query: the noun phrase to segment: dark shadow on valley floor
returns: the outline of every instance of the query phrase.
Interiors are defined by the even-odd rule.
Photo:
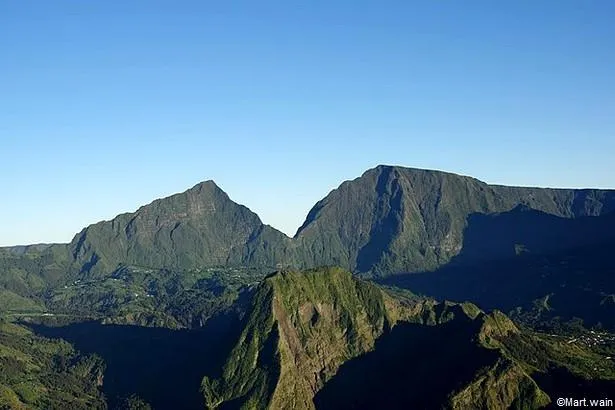
[[[200,391],[200,382],[205,375],[217,376],[238,334],[236,318],[220,317],[210,320],[204,327],[192,330],[175,330],[124,325],[103,325],[97,322],[84,322],[61,327],[50,327],[39,325],[28,325],[39,334],[46,337],[66,339],[83,353],[96,353],[104,359],[106,366],[103,385],[103,390],[112,409],[116,407],[120,399],[136,394],[151,405],[155,409],[204,409],[204,401]]]

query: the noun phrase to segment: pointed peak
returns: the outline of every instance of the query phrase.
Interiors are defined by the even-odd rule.
[[[214,197],[223,198],[230,200],[227,194],[212,180],[207,180],[198,183],[192,187],[184,191],[158,198],[147,204],[140,207],[136,212],[151,208],[153,206],[174,201],[180,198],[188,197],[194,200],[201,200],[204,198]]]
[[[220,187],[216,184],[214,180],[210,179],[208,180],[202,181],[193,186],[190,190],[200,189],[207,188],[215,188],[220,189]]]
[[[220,194],[228,196],[225,191],[220,188],[215,182],[216,181],[209,179],[211,180],[206,180],[198,183],[191,188],[183,192],[183,194],[194,194],[198,195],[209,194]]]

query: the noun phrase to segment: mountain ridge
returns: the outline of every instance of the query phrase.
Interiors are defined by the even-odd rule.
[[[521,204],[554,215],[567,218],[589,215],[598,215],[615,210],[615,191],[544,189],[509,187],[493,187],[473,178],[460,176],[456,174],[408,168],[380,166],[367,171],[359,178],[343,183],[315,205],[295,239],[304,242],[304,247],[312,251],[310,263],[314,266],[330,263],[341,265],[352,270],[390,272],[430,270],[449,262],[460,250],[467,217],[472,213],[490,213],[507,211]],[[329,249],[317,249],[325,243],[329,244]]]
[[[427,168],[409,167],[401,165],[383,164],[379,164],[365,171],[359,176],[355,178],[342,181],[338,187],[330,191],[329,194],[338,189],[343,185],[358,180],[367,174],[376,170],[384,168],[396,168],[414,171],[421,171],[467,178],[492,187],[501,188],[513,188],[560,191],[615,191],[615,188],[583,187],[556,187],[532,185],[512,185],[497,183],[490,183],[478,178],[469,175],[437,169]],[[196,183],[192,187],[182,191],[155,198],[143,205],[141,205],[133,211],[128,211],[119,213],[109,219],[102,219],[96,222],[91,223],[84,228],[101,223],[110,222],[119,217],[129,214],[133,214],[137,212],[141,209],[159,201],[171,198],[175,196],[181,195],[193,190],[202,185],[212,184],[221,191],[227,193],[212,179],[207,179]],[[71,241],[63,242],[38,242],[34,243],[0,246],[0,249],[19,249],[35,247],[46,247],[52,245],[69,245],[79,233],[75,233]],[[293,235],[289,235],[276,228],[272,224],[264,224],[292,239],[297,236],[297,232]],[[306,221],[311,210],[308,210],[305,221],[296,229],[299,231],[306,225]],[[252,210],[249,206],[241,204],[240,205]]]
[[[133,212],[119,214],[114,218],[91,224],[75,235],[72,241],[65,245],[70,251],[72,275],[106,275],[122,264],[162,268],[190,268],[222,265],[229,266],[242,265],[275,267],[292,266],[303,268],[324,265],[338,265],[355,272],[365,272],[377,275],[432,270],[447,263],[461,251],[467,219],[473,213],[488,214],[508,211],[521,205],[563,218],[599,215],[615,210],[615,190],[531,188],[490,185],[475,178],[442,171],[380,165],[366,171],[359,177],[342,183],[314,205],[292,238],[263,222],[258,215],[245,206],[234,202],[213,180],[202,181],[185,191],[152,201]],[[22,254],[47,251],[45,245],[6,248]]]

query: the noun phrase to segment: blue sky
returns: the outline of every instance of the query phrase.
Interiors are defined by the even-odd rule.
[[[182,191],[205,179],[214,179],[233,199],[257,212],[264,222],[293,235],[312,205],[344,180],[355,178],[367,169],[382,163],[444,170],[473,176],[490,183],[562,187],[615,187],[615,3],[609,0],[491,1],[99,1],[33,1],[7,0],[0,2],[0,228],[0,245],[68,241],[84,226],[136,208],[156,198]]]

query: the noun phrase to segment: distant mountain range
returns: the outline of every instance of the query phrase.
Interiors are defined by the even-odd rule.
[[[544,226],[557,218],[566,219],[605,215],[615,209],[615,190],[524,188],[488,185],[473,178],[442,172],[390,166],[378,166],[354,180],[343,183],[313,207],[295,236],[291,238],[263,223],[257,215],[244,206],[235,203],[212,181],[203,182],[182,193],[154,201],[132,213],[122,214],[110,221],[99,222],[84,229],[67,246],[68,260],[74,272],[89,275],[107,275],[123,264],[160,268],[187,269],[208,266],[292,266],[302,268],[324,265],[337,265],[354,272],[382,275],[433,270],[448,263],[462,252],[467,258],[478,252],[465,248],[479,242],[483,233],[490,236],[483,241],[479,259],[499,256],[501,249],[495,249],[501,241],[490,232],[483,232],[490,222],[480,216],[513,211],[522,207],[542,212],[545,217]],[[526,217],[509,223],[530,225],[516,226],[521,230],[540,230]],[[575,242],[592,241],[592,235],[584,235]],[[23,255],[28,248],[18,247],[12,251]],[[33,247],[37,251],[46,251],[48,245]]]

